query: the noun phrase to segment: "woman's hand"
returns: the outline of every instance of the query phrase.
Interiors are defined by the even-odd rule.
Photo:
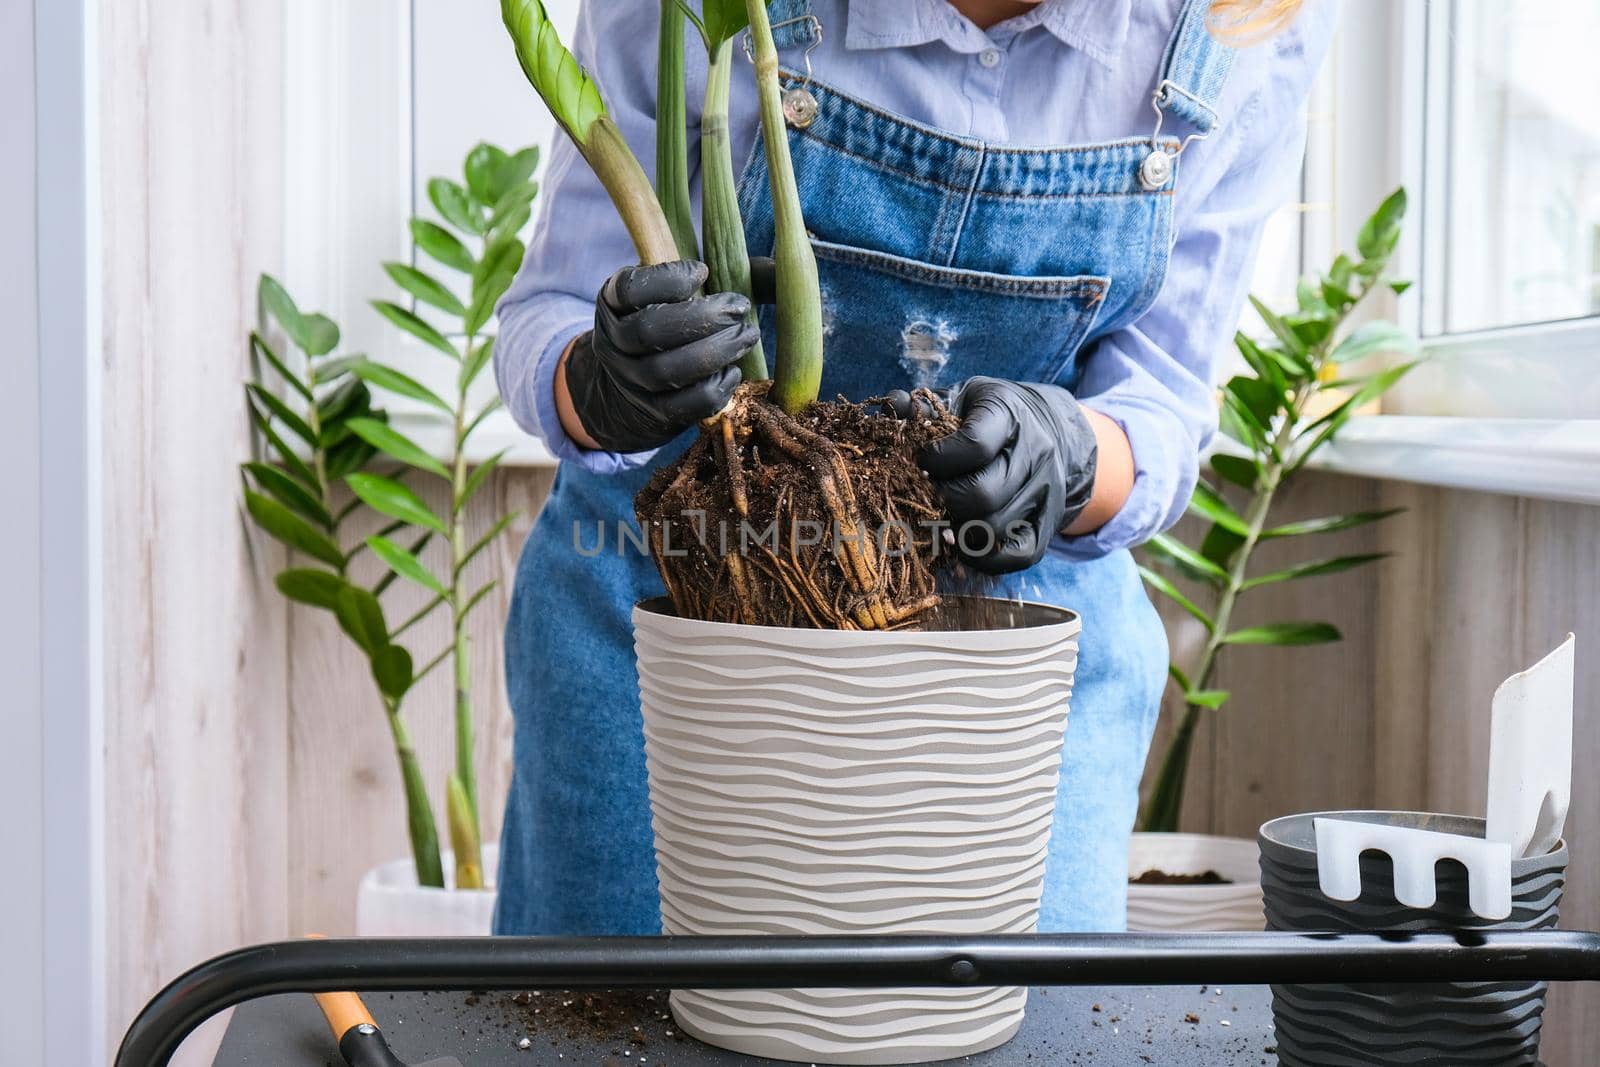
[[[556,402],[565,429],[580,445],[615,452],[639,452],[664,445],[693,424],[720,411],[741,379],[736,364],[758,339],[759,329],[746,319],[751,302],[736,293],[696,296],[708,274],[704,263],[679,261],[659,265],[623,268],[608,280],[597,297],[595,328],[574,340],[556,373]]]
[[[963,420],[960,429],[926,448],[920,460],[941,493],[957,534],[956,549],[973,568],[995,574],[1025,569],[1040,561],[1057,532],[1085,532],[1099,527],[1119,509],[1133,483],[1133,466],[1126,438],[1112,420],[1083,408],[1067,389],[1054,385],[1021,383],[975,376],[956,388],[951,399],[952,410]],[[890,399],[901,415],[909,414],[911,399],[901,392]],[[962,525],[975,522],[987,525],[987,532],[962,534]]]

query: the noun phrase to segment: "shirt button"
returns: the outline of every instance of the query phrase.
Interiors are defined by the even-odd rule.
[[[981,52],[978,57],[980,64],[986,68],[993,68],[998,66],[1001,61],[1001,53],[996,49],[990,48]]]

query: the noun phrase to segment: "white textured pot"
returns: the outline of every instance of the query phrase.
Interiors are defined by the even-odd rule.
[[[1230,885],[1128,885],[1127,925],[1130,931],[1163,932],[1198,931],[1261,931],[1265,927],[1257,843],[1253,840],[1199,834],[1139,832],[1132,835],[1129,856],[1130,879],[1153,869],[1172,874],[1202,874],[1210,870],[1230,880]]]
[[[414,863],[410,857],[381,864],[365,873],[358,887],[356,929],[357,936],[374,937],[423,936],[434,937],[490,935],[495,904],[498,845],[484,845],[482,852],[487,889],[458,891],[453,888],[454,856],[447,850],[441,855],[448,889],[418,886]]]
[[[1062,608],[983,601],[987,630],[880,633],[756,627],[682,620],[660,599],[637,606],[634,619],[664,933],[761,935],[1024,933],[1035,929],[1077,650],[1078,617]],[[817,1063],[892,1064],[958,1057],[1000,1045],[1014,1035],[1023,1018],[1026,989],[680,991],[671,995],[673,1013],[686,1033],[745,1054]]]

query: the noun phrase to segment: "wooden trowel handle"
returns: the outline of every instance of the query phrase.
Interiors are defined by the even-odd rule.
[[[314,993],[316,1000],[331,1028],[336,1041],[341,1039],[353,1028],[364,1023],[376,1027],[375,1021],[358,995],[352,992]]]

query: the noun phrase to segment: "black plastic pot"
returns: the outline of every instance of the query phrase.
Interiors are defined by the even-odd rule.
[[[1429,984],[1360,984],[1273,985],[1273,1000],[1278,1056],[1283,1067],[1369,1067],[1373,1064],[1449,1064],[1453,1067],[1531,1067],[1536,1064],[1546,989],[1545,982],[1441,982]],[[1459,863],[1442,862],[1437,869],[1438,900],[1433,908],[1415,909],[1397,902],[1393,890],[1393,866],[1389,856],[1371,851],[1360,858],[1362,897],[1350,902],[1331,900],[1320,892],[1313,819],[1333,817],[1481,837],[1485,827],[1482,819],[1421,813],[1344,811],[1296,815],[1268,822],[1258,832],[1267,929],[1278,931],[1540,931],[1556,926],[1568,855],[1564,842],[1544,856],[1512,861],[1513,911],[1507,919],[1490,921],[1473,914],[1469,906],[1466,871]]]

